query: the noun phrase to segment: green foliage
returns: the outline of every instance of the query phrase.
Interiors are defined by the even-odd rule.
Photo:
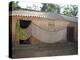
[[[41,3],[43,4],[43,8],[42,6],[41,11],[47,12],[51,12],[60,13],[60,6],[58,5],[51,4]]]
[[[19,2],[18,1],[14,2],[16,1],[13,1],[9,2],[9,9],[10,11],[18,9],[22,8],[18,5]]]
[[[59,5],[53,4],[41,3],[43,4],[43,8],[42,6],[41,11],[46,12],[47,12],[60,13],[60,11],[61,7]],[[78,6],[74,5],[67,5],[67,8],[66,5],[63,9],[64,11],[60,14],[63,14],[69,16],[76,16],[78,12]]]
[[[43,3],[43,8],[42,6],[41,11],[46,11],[47,7],[47,4]]]
[[[16,26],[16,39],[19,40],[20,39],[25,40],[29,37],[25,29],[20,28],[20,23],[21,22],[17,21]]]
[[[43,7],[42,5],[41,10],[43,12],[51,12],[55,13],[62,14],[69,16],[76,16],[78,12],[78,6],[74,5],[70,5],[64,6],[63,11],[64,12],[61,11],[62,7],[56,4],[52,4],[42,3]],[[10,2],[9,3],[9,9],[10,11],[18,9],[22,9],[18,4],[20,2],[16,1],[12,1]],[[23,8],[26,10],[31,10],[33,8],[30,7],[26,7],[28,8]],[[35,9],[37,8],[34,4]],[[34,11],[35,11],[36,10],[34,10]]]
[[[65,15],[72,16],[76,16],[78,12],[78,7],[75,5],[71,5],[69,6],[68,4],[68,6],[64,8],[63,14]]]

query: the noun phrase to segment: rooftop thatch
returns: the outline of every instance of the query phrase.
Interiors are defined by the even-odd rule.
[[[76,17],[72,17],[60,14],[48,12],[44,12],[34,11],[20,10],[13,10],[15,11],[11,11],[13,12],[9,15],[14,16],[30,16],[34,17],[32,16],[45,18],[51,19],[60,20],[66,20],[74,22],[77,22],[78,20],[78,18]]]

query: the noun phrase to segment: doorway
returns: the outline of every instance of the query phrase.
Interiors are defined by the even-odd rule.
[[[67,41],[70,42],[74,42],[74,27],[67,27]]]
[[[19,42],[20,45],[25,44],[31,44],[31,39],[30,41],[31,35],[31,30],[30,32],[31,27],[30,29],[31,21],[32,20],[19,20],[17,23],[18,26],[16,26],[17,28],[17,33],[18,37],[17,35]]]

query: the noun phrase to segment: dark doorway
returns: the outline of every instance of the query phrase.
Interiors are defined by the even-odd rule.
[[[22,44],[31,44],[30,38],[29,38],[25,40],[21,40],[20,38],[19,43]]]
[[[27,34],[27,31],[26,32],[24,31],[24,29],[27,29],[30,25],[31,24],[31,20],[20,20],[20,28],[25,32],[25,34]],[[19,42],[20,44],[31,44],[30,37],[29,37],[24,40],[24,39],[19,39]],[[24,34],[22,33],[22,34]],[[31,33],[31,32],[30,32]],[[23,35],[22,35],[23,36]]]
[[[70,42],[74,42],[74,27],[67,27],[67,40]]]
[[[29,20],[25,21],[27,20],[20,20],[20,27],[24,29],[28,27],[31,23],[31,21]]]

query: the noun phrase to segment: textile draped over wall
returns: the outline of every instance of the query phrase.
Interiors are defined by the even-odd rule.
[[[43,42],[50,43],[54,43],[59,41],[65,39],[66,33],[66,28],[62,30],[54,32],[47,31],[40,28],[34,24],[33,23],[31,24],[32,28],[32,36],[36,37],[37,39]]]

